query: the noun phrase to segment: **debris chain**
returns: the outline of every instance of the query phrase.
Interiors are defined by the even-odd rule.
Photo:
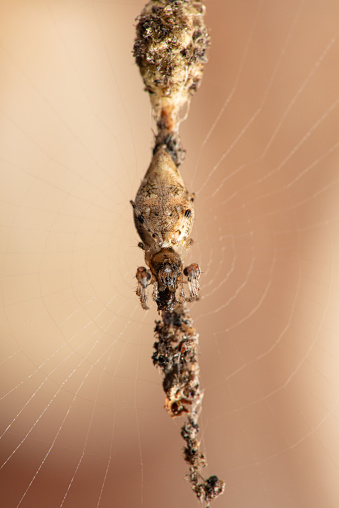
[[[162,311],[161,321],[156,321],[155,332],[156,341],[154,345],[153,363],[163,371],[163,389],[166,394],[165,407],[172,418],[185,414],[187,418],[181,429],[181,435],[185,442],[184,453],[184,458],[189,466],[189,472],[186,476],[199,500],[209,506],[209,503],[224,491],[224,483],[214,475],[204,480],[202,470],[206,465],[206,459],[200,448],[200,441],[196,438],[199,431],[198,419],[201,409],[203,394],[200,388],[198,354],[199,338],[187,309],[179,305],[174,312]]]
[[[201,80],[206,59],[206,51],[210,43],[209,35],[204,23],[205,6],[198,0],[149,0],[137,20],[134,55],[150,99],[157,126],[157,130],[153,152],[155,158],[163,149],[167,152],[177,167],[184,161],[185,152],[180,142],[179,127],[183,110],[187,114],[191,98],[198,88]],[[182,280],[181,267],[182,263],[179,257],[180,263],[172,263],[173,269],[169,273],[166,289],[162,291],[162,301],[158,296],[152,297],[157,303],[161,319],[156,321],[153,363],[163,371],[163,388],[166,395],[165,407],[171,417],[186,416],[186,420],[181,429],[181,435],[185,442],[184,458],[189,467],[189,472],[186,476],[199,500],[207,507],[212,500],[223,493],[225,484],[214,475],[205,480],[201,473],[206,464],[206,459],[200,448],[200,442],[197,437],[199,430],[198,420],[204,392],[200,389],[198,356],[199,340],[183,296],[177,302],[170,284],[176,289],[175,266],[178,273],[178,280]],[[141,298],[142,307],[146,309],[146,289],[152,278],[154,285],[166,284],[161,272],[164,266],[164,260],[161,269],[154,268],[154,260],[161,246],[168,265],[176,254],[172,247],[180,246],[178,239],[155,246],[146,237],[151,228],[145,233],[138,222],[144,227],[146,220],[134,202],[132,203],[140,236],[148,240],[141,245],[146,252],[146,261],[153,271],[149,276],[146,268],[139,268],[137,274],[139,285],[137,293]],[[192,296],[192,286],[196,285],[201,272],[198,268],[193,270],[194,276],[190,278],[190,270],[185,269],[183,273],[188,276],[188,283]],[[151,211],[145,211],[151,218]],[[162,238],[168,238],[163,233]]]

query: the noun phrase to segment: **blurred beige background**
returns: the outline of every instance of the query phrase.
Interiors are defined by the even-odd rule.
[[[153,123],[147,97],[131,55],[135,19],[142,7],[143,1],[17,0],[1,3],[0,28],[1,314],[1,505],[7,508],[105,507],[190,508],[198,505],[184,478],[186,468],[181,455],[180,420],[171,421],[163,409],[162,379],[151,363],[155,309],[143,312],[135,295],[134,269],[144,262],[133,226],[130,202],[150,161]],[[226,492],[213,506],[239,508],[335,508],[339,506],[338,466],[339,462],[338,410],[339,384],[339,269],[338,234],[339,200],[339,77],[338,2],[300,2],[211,0],[207,2],[207,19],[213,41],[203,83],[182,126],[182,139],[188,155],[181,171],[190,191],[197,192],[197,219],[193,236],[196,241],[189,258],[202,266],[202,300],[191,308],[201,337],[201,378],[205,391],[201,434],[209,465],[206,475],[216,474],[226,481]]]

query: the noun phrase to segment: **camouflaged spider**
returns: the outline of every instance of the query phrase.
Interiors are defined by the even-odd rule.
[[[142,241],[138,244],[145,252],[145,261],[150,270],[142,266],[137,269],[136,277],[138,282],[137,293],[144,309],[148,309],[147,302],[147,287],[153,283],[153,298],[156,302],[159,310],[173,311],[178,303],[182,304],[185,300],[184,289],[184,275],[187,279],[190,293],[189,301],[197,300],[199,296],[199,285],[200,269],[196,263],[183,269],[182,259],[192,242],[189,238],[193,225],[194,217],[194,194],[189,194],[177,167],[165,145],[161,145],[156,148],[150,165],[136,195],[135,202],[131,201],[133,207],[135,226]],[[176,294],[178,290],[178,300]]]

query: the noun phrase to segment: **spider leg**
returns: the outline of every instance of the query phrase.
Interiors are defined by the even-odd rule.
[[[193,263],[185,268],[184,271],[184,275],[187,276],[190,295],[188,301],[192,301],[197,300],[199,299],[200,291],[200,287],[199,280],[201,272],[200,269],[199,265],[195,263]]]
[[[147,304],[147,288],[148,286],[151,282],[152,276],[150,271],[149,271],[144,267],[139,267],[137,270],[136,275],[136,279],[137,277],[138,284],[136,292],[137,296],[139,296],[141,304],[143,309],[147,310],[149,308]]]

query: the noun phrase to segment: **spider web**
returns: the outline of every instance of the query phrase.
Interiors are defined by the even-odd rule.
[[[0,475],[2,504],[7,507],[151,507],[197,506],[184,477],[186,470],[181,454],[180,421],[171,420],[163,409],[161,379],[151,363],[155,309],[143,312],[135,294],[135,268],[144,263],[133,224],[130,205],[150,160],[153,125],[148,101],[131,54],[135,21],[144,1],[15,0],[2,6],[0,38],[1,304],[1,466]],[[224,1],[207,1],[207,21],[213,41],[203,82],[181,131],[187,156],[181,172],[189,190],[197,194],[197,215],[188,262],[198,262],[202,269],[202,300],[191,307],[201,341],[201,378],[205,393],[200,430],[209,465],[206,475],[216,474],[226,482],[226,492],[214,506],[266,508],[338,507],[338,431],[339,366],[338,337],[339,98],[337,2]]]

